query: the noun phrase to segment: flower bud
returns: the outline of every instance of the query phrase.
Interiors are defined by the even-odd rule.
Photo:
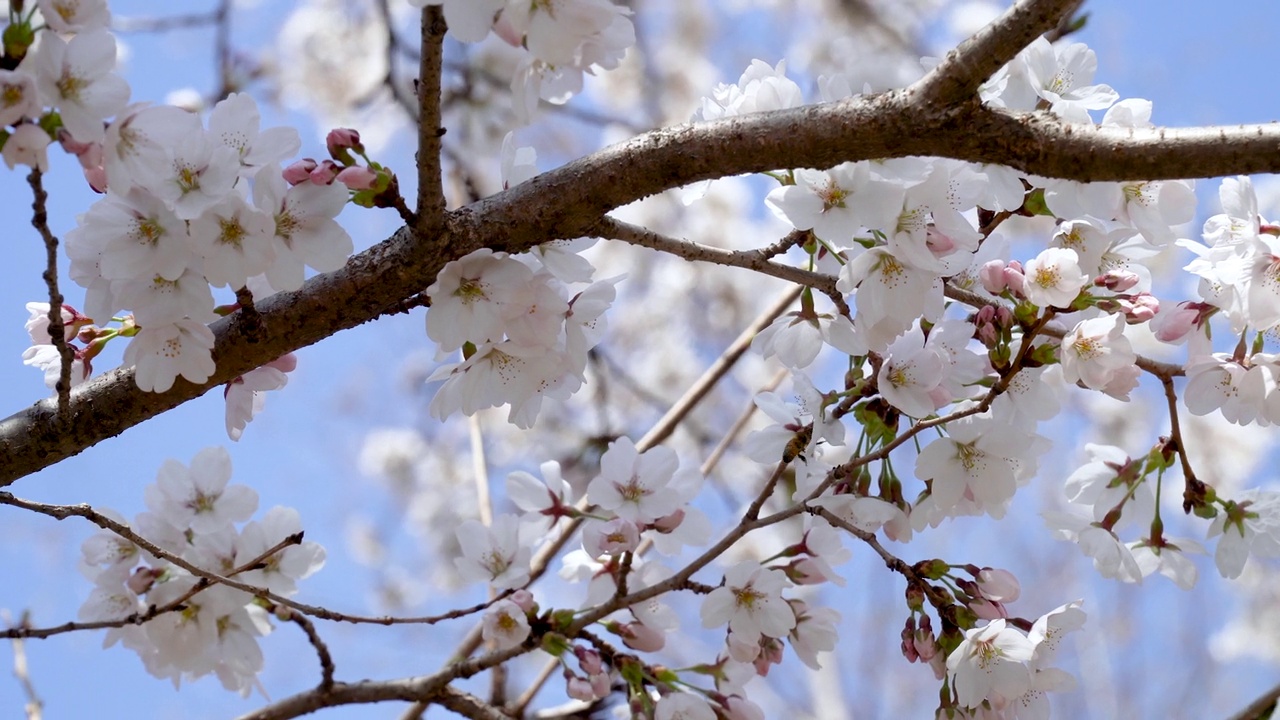
[[[681,508],[669,514],[656,520],[652,523],[652,527],[660,533],[667,534],[678,528],[685,518],[685,511]]]
[[[987,262],[980,268],[978,274],[980,282],[986,291],[994,295],[999,295],[1007,289],[1007,282],[1004,275],[1005,264],[1002,260],[996,259]]]
[[[593,649],[581,646],[574,646],[573,651],[583,672],[589,675],[594,675],[603,672],[603,665],[601,656],[599,652]]]
[[[322,185],[331,185],[334,181],[342,168],[338,164],[331,160],[324,160],[313,169],[309,175],[309,179],[313,184]]]
[[[614,631],[619,636],[627,647],[642,652],[655,652],[662,649],[665,645],[665,633],[638,622],[618,624]]]
[[[514,603],[526,613],[532,612],[537,607],[532,593],[525,589],[518,589],[511,594],[507,599]],[[293,353],[289,353],[286,357],[293,357]],[[286,370],[278,368],[285,372],[289,372],[293,369]],[[296,368],[296,358],[293,363]]]
[[[360,141],[360,136],[358,130],[347,128],[337,128],[330,131],[326,138],[326,146],[331,157],[336,160],[350,161],[350,151],[354,150],[357,154],[364,154],[364,148]]]
[[[596,697],[594,689],[589,681],[583,678],[575,676],[569,676],[568,679],[566,692],[568,696],[574,699],[586,702],[594,701]]]
[[[1156,338],[1162,342],[1171,343],[1177,343],[1183,340],[1199,324],[1201,313],[1194,303],[1182,302],[1170,309],[1161,309],[1151,321],[1151,328]]]
[[[309,158],[305,158],[294,162],[284,168],[282,172],[284,178],[289,185],[294,186],[309,181],[311,172],[316,169],[317,165],[316,160]]]
[[[1133,272],[1121,269],[1112,269],[1094,279],[1094,286],[1103,287],[1114,292],[1125,292],[1134,287],[1140,282],[1141,278]]]
[[[351,190],[364,190],[374,188],[378,175],[367,167],[359,166],[351,166],[343,169],[336,175],[336,180]]]
[[[1021,299],[1026,299],[1026,280],[1021,263],[1015,260],[1007,264],[1002,271],[1002,279],[1008,290],[1015,297]]]
[[[982,596],[989,600],[1004,603],[1016,601],[1020,595],[1020,584],[1014,575],[1006,570],[987,567],[981,569],[976,575],[977,586]]]

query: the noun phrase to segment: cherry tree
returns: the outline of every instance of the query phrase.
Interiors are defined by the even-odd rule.
[[[381,0],[366,7],[325,0],[300,3],[283,24],[277,66],[230,49],[231,2],[208,14],[133,22],[134,31],[212,25],[217,35],[217,89],[208,97],[140,98],[118,69],[120,23],[103,0],[10,2],[0,73],[1,154],[29,186],[31,226],[46,250],[42,297],[29,299],[24,357],[52,394],[0,422],[0,507],[45,521],[79,518],[77,618],[49,618],[34,606],[7,627],[30,718],[40,716],[39,676],[25,664],[30,648],[90,634],[175,688],[212,683],[253,703],[243,718],[282,718],[396,700],[408,718],[443,708],[465,717],[761,718],[783,712],[791,678],[804,678],[815,717],[854,713],[839,695],[841,651],[873,636],[898,648],[873,662],[884,673],[915,673],[911,686],[940,717],[1040,718],[1081,709],[1076,641],[1110,613],[1053,581],[1056,566],[1080,567],[1122,587],[1234,581],[1266,598],[1266,559],[1280,555],[1280,493],[1235,474],[1214,452],[1280,420],[1280,250],[1274,191],[1249,175],[1280,170],[1280,129],[1271,124],[1167,129],[1153,123],[1159,108],[1108,85],[1096,53],[1075,37],[1087,21],[1079,0],[1019,0],[939,57],[920,57],[909,30],[934,4],[911,2],[907,18],[846,2],[872,52],[817,42],[800,74],[783,59],[746,61],[735,82],[717,82],[686,45],[708,44],[692,3],[619,3],[612,0]],[[309,596],[337,543],[295,507],[259,501],[304,490],[270,488],[270,469],[235,460],[306,367],[302,349],[365,324],[408,321],[423,355],[406,373],[421,394],[415,426],[368,431],[358,451],[362,472],[381,477],[397,526],[413,527],[430,577],[379,577],[378,613]],[[218,423],[184,423],[204,448],[185,458],[158,451],[93,470],[137,498],[135,514],[57,496],[43,471],[195,400],[218,405]],[[1004,536],[1032,491],[1052,499],[1035,530],[1069,551],[1007,567],[946,540],[960,526]],[[429,662],[372,677],[344,670],[351,627],[369,644],[387,643],[377,632],[428,632]],[[287,102],[304,95],[325,131],[322,151],[250,93],[262,81]],[[263,684],[284,626],[294,625],[313,670],[293,684]],[[61,175],[93,195],[59,234],[46,181]],[[371,523],[348,524],[354,552],[385,572],[393,535]],[[1081,451],[1060,431],[1074,412],[1110,428]],[[1221,209],[1196,228],[1198,178],[1212,178]],[[1266,632],[1260,609],[1234,623],[1223,636]],[[375,217],[397,228],[369,242],[357,227]],[[416,150],[411,162],[387,139],[408,129]],[[1264,717],[1275,690],[1237,717]],[[424,593],[446,609],[414,614]]]

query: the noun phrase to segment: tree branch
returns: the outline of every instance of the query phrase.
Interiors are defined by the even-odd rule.
[[[342,270],[314,278],[297,292],[277,294],[257,304],[266,331],[254,343],[238,328],[235,314],[214,324],[216,373],[199,386],[181,379],[162,395],[137,391],[131,369],[118,369],[72,389],[69,418],[58,419],[53,401],[45,400],[0,422],[0,486],[66,458],[283,355],[379,316],[428,286],[445,263],[483,246],[515,253],[549,240],[582,236],[610,210],[664,190],[700,180],[787,167],[830,167],[845,161],[923,155],[1010,165],[1033,174],[1086,181],[1210,176],[1241,173],[1280,172],[1280,125],[1138,130],[1070,125],[1046,114],[1016,115],[975,105],[958,108],[921,107],[901,92],[662,129],[602,150],[448,215],[440,233],[416,238],[403,229],[384,242],[352,258]]]

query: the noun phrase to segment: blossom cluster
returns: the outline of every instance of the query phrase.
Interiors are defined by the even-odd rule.
[[[480,42],[492,31],[511,46],[525,48],[530,55],[519,66],[512,82],[514,109],[518,117],[527,122],[532,116],[540,99],[562,105],[583,89],[584,73],[594,74],[596,69],[609,70],[619,66],[627,49],[635,43],[635,30],[629,17],[630,10],[609,0],[553,0],[541,2],[522,0],[408,0],[412,6],[441,5],[451,34],[462,42]]]
[[[119,643],[136,652],[150,674],[178,683],[215,673],[226,688],[246,696],[257,686],[264,659],[257,640],[271,631],[268,606],[250,593],[215,582],[210,583],[164,557],[157,557],[117,533],[105,530],[88,538],[82,545],[82,571],[96,586],[78,613],[83,621],[108,622],[143,616],[153,607],[166,609],[141,624],[126,623],[107,631],[105,647]],[[296,509],[275,506],[258,520],[250,520],[259,505],[256,492],[244,485],[229,484],[232,468],[227,450],[216,447],[199,451],[188,467],[169,459],[161,466],[156,483],[144,489],[147,511],[137,515],[131,529],[167,553],[200,569],[284,596],[296,594],[297,582],[317,571],[325,562],[325,550],[315,542],[301,541],[301,520]],[[123,524],[123,518],[109,510],[102,513]]]
[[[591,239],[552,242],[515,256],[482,248],[446,265],[426,292],[432,302],[426,318],[427,334],[443,354],[462,350],[463,360],[439,367],[427,381],[443,380],[430,406],[432,415],[442,420],[458,410],[467,416],[486,408],[510,405],[509,420],[521,428],[532,427],[545,396],[563,400],[583,386],[589,351],[602,339],[606,329],[604,314],[615,298],[618,278],[592,282],[594,267],[578,253],[592,245]],[[509,135],[504,146],[503,185],[518,183],[532,175],[536,157],[530,148],[516,148]],[[569,288],[586,284],[576,293]]]

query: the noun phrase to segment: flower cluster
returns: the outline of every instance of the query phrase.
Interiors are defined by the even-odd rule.
[[[214,371],[211,353],[213,334],[205,324],[216,317],[211,287],[245,288],[255,276],[265,276],[265,283],[255,285],[259,295],[301,287],[304,265],[323,272],[340,268],[352,250],[352,240],[333,219],[348,201],[344,186],[307,183],[288,187],[277,164],[300,146],[296,131],[282,127],[260,131],[257,105],[247,95],[235,94],[215,105],[206,129],[197,116],[170,106],[132,106],[109,126],[103,149],[107,194],[78,219],[78,226],[67,235],[72,278],[87,289],[86,313],[102,323],[123,308],[132,310],[130,333],[134,335],[124,359],[135,366],[139,388],[163,393],[179,375],[192,382],[205,382]]]
[[[246,696],[255,688],[264,660],[257,639],[271,632],[267,609],[249,593],[196,576],[165,558],[157,557],[115,533],[102,530],[82,544],[83,572],[96,586],[78,613],[84,621],[118,621],[143,615],[152,607],[166,610],[140,625],[129,622],[107,632],[106,646],[120,643],[138,653],[149,673],[178,683],[215,673],[226,688]],[[170,459],[162,465],[155,484],[145,488],[147,511],[138,515],[131,528],[167,553],[198,568],[285,596],[295,594],[298,581],[317,571],[325,562],[325,551],[318,543],[301,541],[301,521],[296,509],[273,507],[261,519],[247,522],[258,507],[257,493],[244,485],[230,485],[231,459],[224,448],[208,448],[196,454],[189,467]],[[123,523],[119,515],[106,510],[103,514]]]
[[[443,352],[463,351],[463,360],[439,367],[427,381],[444,380],[431,403],[431,414],[441,420],[458,410],[469,416],[482,409],[510,404],[509,420],[521,428],[532,427],[545,396],[564,400],[583,385],[588,351],[598,343],[606,330],[603,314],[614,300],[616,279],[595,282],[571,295],[567,281],[590,280],[591,267],[583,276],[578,263],[563,259],[578,247],[550,248],[517,256],[481,249],[446,265],[426,292],[432,301],[426,319],[427,333]]]

